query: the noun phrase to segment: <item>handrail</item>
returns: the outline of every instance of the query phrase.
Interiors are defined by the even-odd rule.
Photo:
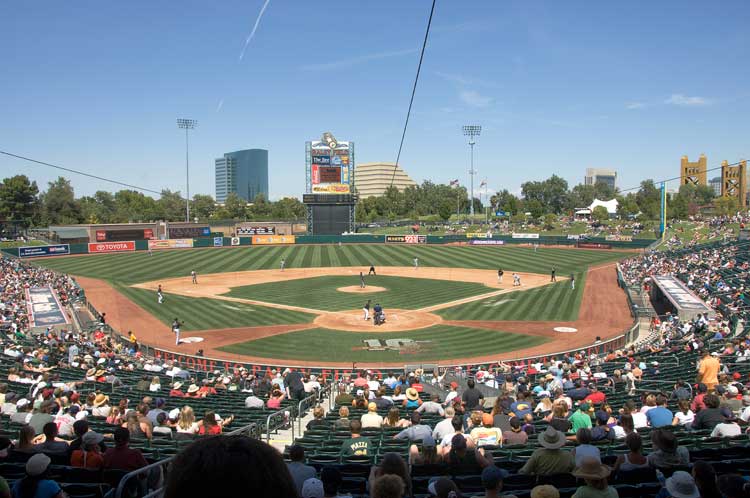
[[[302,423],[303,403],[305,406],[305,410],[309,409],[310,405],[308,404],[310,401],[314,401],[314,403],[318,403],[319,400],[318,393],[314,393],[299,401],[296,413],[294,414],[297,420],[298,428],[298,433],[302,433]]]
[[[243,426],[228,432],[221,434],[224,436],[234,436],[245,435],[249,437],[258,436],[260,435],[260,428],[256,422],[252,422]]]
[[[172,461],[176,457],[172,456],[171,457],[164,459],[128,473],[121,478],[115,493],[114,498],[122,498],[126,483],[131,479],[135,477],[140,477],[141,475],[150,473],[152,469],[164,466]],[[154,490],[155,492],[160,490]]]
[[[271,421],[272,417],[276,417],[281,416],[283,421],[286,421],[288,412],[287,408],[283,408],[279,410],[268,415],[266,419],[266,442],[269,443],[271,431],[279,428],[277,427],[271,428]],[[290,424],[292,433],[292,441],[294,438],[294,424],[292,420],[290,420]]]

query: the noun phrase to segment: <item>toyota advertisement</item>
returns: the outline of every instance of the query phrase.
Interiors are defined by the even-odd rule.
[[[88,253],[99,253],[122,252],[135,251],[135,241],[123,241],[121,242],[104,242],[88,243]]]

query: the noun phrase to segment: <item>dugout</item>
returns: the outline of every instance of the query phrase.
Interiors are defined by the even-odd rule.
[[[668,311],[674,315],[678,316],[681,321],[688,321],[693,319],[699,314],[706,314],[713,316],[713,310],[701,299],[697,296],[681,281],[675,277],[663,275],[650,277],[652,283],[650,293],[651,302],[659,314],[663,314]]]

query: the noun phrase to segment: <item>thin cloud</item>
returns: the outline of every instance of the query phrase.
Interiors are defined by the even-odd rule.
[[[469,106],[477,108],[485,108],[491,105],[494,100],[492,97],[487,96],[483,95],[476,91],[472,90],[466,90],[459,93],[459,97],[463,102]]]
[[[409,49],[369,54],[351,58],[322,63],[303,65],[300,69],[304,71],[315,71],[326,70],[344,67],[348,67],[376,60],[403,56],[413,54],[418,52],[418,49],[415,48]]]
[[[253,27],[250,33],[246,39],[245,43],[239,57],[239,60],[242,61],[244,57],[245,53],[250,42],[254,37],[257,30],[262,17],[266,9],[270,2],[270,0],[265,0],[265,1],[261,9]]]
[[[669,98],[665,100],[665,104],[679,106],[687,107],[702,106],[710,105],[711,101],[706,98],[698,96],[687,96],[683,94],[672,94]]]
[[[462,86],[474,86],[495,87],[498,85],[491,81],[475,78],[468,77],[458,74],[442,72],[438,71],[434,73],[439,77],[449,82]]]
[[[218,112],[222,109],[224,102],[224,98],[220,99],[217,105],[216,112]]]
[[[642,102],[631,102],[626,105],[626,109],[630,110],[634,110],[646,108],[646,104]]]

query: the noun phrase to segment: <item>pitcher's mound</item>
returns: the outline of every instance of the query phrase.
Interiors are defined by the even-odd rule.
[[[377,286],[367,286],[363,288],[357,285],[353,285],[351,286],[340,287],[335,290],[340,292],[355,293],[370,293],[386,291],[387,289],[383,287]]]
[[[362,310],[327,313],[318,316],[313,322],[317,326],[331,329],[361,332],[393,332],[418,329],[424,328],[439,324],[443,321],[440,316],[430,313],[412,310],[386,309],[386,323],[379,325],[374,325],[371,311],[371,319],[366,321]]]

